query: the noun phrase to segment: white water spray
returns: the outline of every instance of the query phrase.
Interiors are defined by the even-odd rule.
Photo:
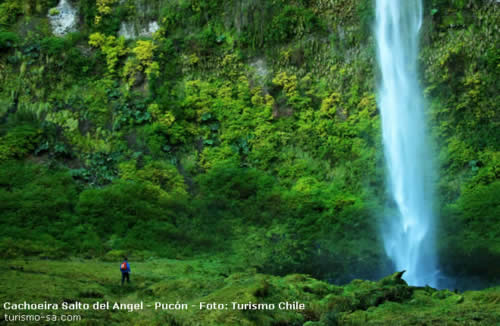
[[[396,216],[391,216],[383,234],[386,253],[393,262],[397,270],[407,270],[404,279],[411,285],[421,286],[425,285],[436,286],[437,270],[433,235],[434,223],[432,203],[433,193],[433,172],[430,145],[427,141],[423,96],[418,81],[418,68],[419,32],[422,25],[423,9],[422,0],[376,0],[376,34],[378,58],[382,78],[378,94],[378,102],[381,112],[383,136],[388,173],[388,183],[391,194],[397,208]]]

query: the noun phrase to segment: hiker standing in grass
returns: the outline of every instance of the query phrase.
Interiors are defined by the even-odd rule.
[[[130,279],[129,275],[131,270],[130,271],[130,266],[128,262],[127,257],[124,257],[124,261],[122,262],[120,266],[120,270],[122,274],[122,278],[121,283],[123,285],[126,278],[128,284],[129,282],[130,284]]]

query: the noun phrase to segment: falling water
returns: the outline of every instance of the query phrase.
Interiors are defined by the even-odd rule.
[[[427,140],[425,121],[423,96],[418,81],[418,56],[419,32],[422,25],[423,9],[422,0],[376,0],[376,25],[375,29],[379,64],[381,72],[381,82],[378,92],[378,102],[381,112],[385,157],[387,162],[389,191],[397,209],[388,220],[383,232],[385,250],[397,270],[406,270],[405,279],[409,284],[418,286],[427,285],[436,286],[437,269],[433,236],[434,222],[432,205],[433,191],[432,187],[433,173],[430,145]]]

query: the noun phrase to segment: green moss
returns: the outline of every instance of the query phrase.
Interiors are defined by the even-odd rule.
[[[351,323],[423,323],[429,321],[415,310],[421,305],[435,314],[441,306],[443,314],[455,302],[468,308],[468,295],[458,296],[413,289],[390,278],[381,283],[357,281],[341,289],[296,273],[305,273],[337,283],[349,283],[353,277],[373,279],[388,265],[379,233],[379,218],[386,200],[380,125],[375,96],[374,42],[370,35],[373,13],[370,3],[350,0],[320,1],[245,0],[241,1],[72,1],[83,23],[78,32],[53,38],[47,16],[56,1],[7,0],[0,3],[0,168],[1,248],[4,257],[52,257],[75,255],[113,260],[125,252],[140,261],[156,256],[182,258],[200,254],[226,255],[231,263],[220,272],[232,278],[222,285],[222,276],[212,279],[217,288],[206,285],[202,276],[162,280],[144,278],[138,296],[182,294],[174,288],[183,289],[193,301],[200,292],[210,298],[242,297],[251,299],[296,297],[296,293],[313,298],[307,311],[301,314],[263,314],[253,318],[246,313],[203,313],[213,325],[226,317],[244,323],[281,324],[304,323],[334,324]],[[421,51],[422,80],[428,100],[433,136],[439,146],[439,224],[438,245],[444,274],[476,275],[494,281],[498,278],[498,181],[498,76],[499,61],[496,2],[427,1]],[[161,28],[152,39],[129,41],[116,36],[122,22],[126,20],[142,25],[156,20]],[[151,323],[186,323],[190,316],[162,315]],[[246,269],[277,275],[294,274],[283,279],[252,273],[233,275]],[[411,305],[408,322],[396,315]],[[119,290],[110,286],[111,295]],[[140,4],[149,9],[141,13]]]
[[[40,140],[41,133],[40,129],[31,125],[20,125],[10,129],[8,133],[2,137],[0,137],[0,162],[10,159],[23,158],[34,151]]]
[[[401,283],[389,285],[387,279],[376,282],[356,281],[343,288],[327,284],[304,275],[294,274],[284,278],[250,272],[245,272],[223,275],[227,266],[221,261],[209,262],[205,259],[184,261],[155,259],[145,262],[130,261],[132,271],[131,284],[120,288],[119,260],[113,263],[107,263],[91,260],[53,261],[41,260],[2,260],[0,278],[4,285],[0,300],[7,301],[19,296],[28,302],[60,302],[71,300],[89,303],[108,301],[112,302],[131,303],[142,301],[147,305],[156,302],[178,302],[190,304],[187,311],[153,311],[149,308],[134,313],[101,311],[74,311],[82,316],[82,325],[91,320],[100,323],[124,323],[158,325],[168,321],[184,326],[199,324],[208,325],[254,325],[258,326],[282,324],[331,325],[409,325],[432,324],[469,325],[472,321],[480,325],[493,325],[500,321],[500,312],[498,305],[500,298],[498,288],[457,294],[429,289],[410,288]],[[232,302],[245,303],[277,303],[286,301],[291,302],[297,301],[306,305],[304,310],[232,310]],[[386,296],[383,302],[370,301],[374,294],[388,293],[401,286],[407,288],[410,294],[404,299]],[[215,310],[199,309],[200,302],[211,303],[227,303],[231,309]]]

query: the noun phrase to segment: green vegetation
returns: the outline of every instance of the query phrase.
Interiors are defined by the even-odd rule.
[[[329,283],[346,284],[355,278],[379,279],[391,270],[378,235],[387,197],[375,87],[374,41],[371,36],[373,10],[368,2],[349,0],[243,0],[233,1],[183,0],[69,1],[78,11],[78,32],[55,38],[49,20],[58,1],[52,0],[0,0],[0,251],[2,284],[26,283],[19,297],[52,300],[86,298],[82,286],[101,298],[131,302],[138,298],[174,300],[175,292],[191,301],[237,299],[266,301],[296,298],[310,303],[307,313],[255,314],[240,312],[162,315],[109,313],[91,317],[109,322],[129,321],[133,324],[156,324],[189,325],[188,320],[217,324],[221,320],[234,320],[243,325],[319,325],[462,324],[493,325],[498,322],[498,290],[465,293],[457,304],[459,295],[427,289],[385,289],[383,284],[359,280],[341,289],[299,274],[308,274]],[[421,63],[439,169],[438,195],[440,264],[445,275],[479,278],[493,285],[500,275],[499,140],[499,4],[493,1],[426,0]],[[139,265],[133,291],[124,294],[115,284],[117,268],[97,260],[119,260],[122,253],[149,260]],[[117,33],[125,21],[144,27],[156,21],[160,29],[151,36],[127,39]],[[52,282],[60,285],[59,290],[35,291],[36,287]],[[2,285],[2,300],[14,294],[11,285]],[[223,256],[227,257],[213,266],[208,260]],[[67,259],[61,263],[36,259]],[[183,268],[193,271],[182,279]],[[266,300],[254,295],[267,291]]]
[[[73,303],[79,302],[91,305],[97,302],[128,304],[144,302],[144,310],[129,312],[125,310],[51,310],[39,311],[45,315],[79,315],[82,319],[74,325],[119,325],[123,324],[144,325],[258,325],[303,325],[307,326],[356,325],[495,325],[500,322],[500,288],[493,288],[480,292],[472,291],[457,293],[446,290],[438,291],[431,288],[411,288],[395,274],[376,282],[356,280],[342,287],[329,284],[301,274],[291,274],[285,277],[279,277],[256,273],[254,269],[230,269],[228,262],[211,256],[199,259],[183,260],[153,259],[140,262],[131,261],[131,284],[120,287],[118,264],[91,260],[74,260],[65,262],[40,260],[13,260],[1,261],[0,280],[3,284],[0,302],[10,301],[14,297],[21,297],[28,302],[44,302],[57,303],[60,309],[63,302]],[[243,310],[233,309],[233,302],[241,304],[275,304],[275,310]],[[188,310],[154,310],[154,303],[188,303]],[[200,303],[227,303],[229,308],[220,310],[200,309]],[[305,305],[303,309],[278,309],[280,302],[298,302]],[[6,310],[1,307],[0,314],[15,315],[16,311]]]

